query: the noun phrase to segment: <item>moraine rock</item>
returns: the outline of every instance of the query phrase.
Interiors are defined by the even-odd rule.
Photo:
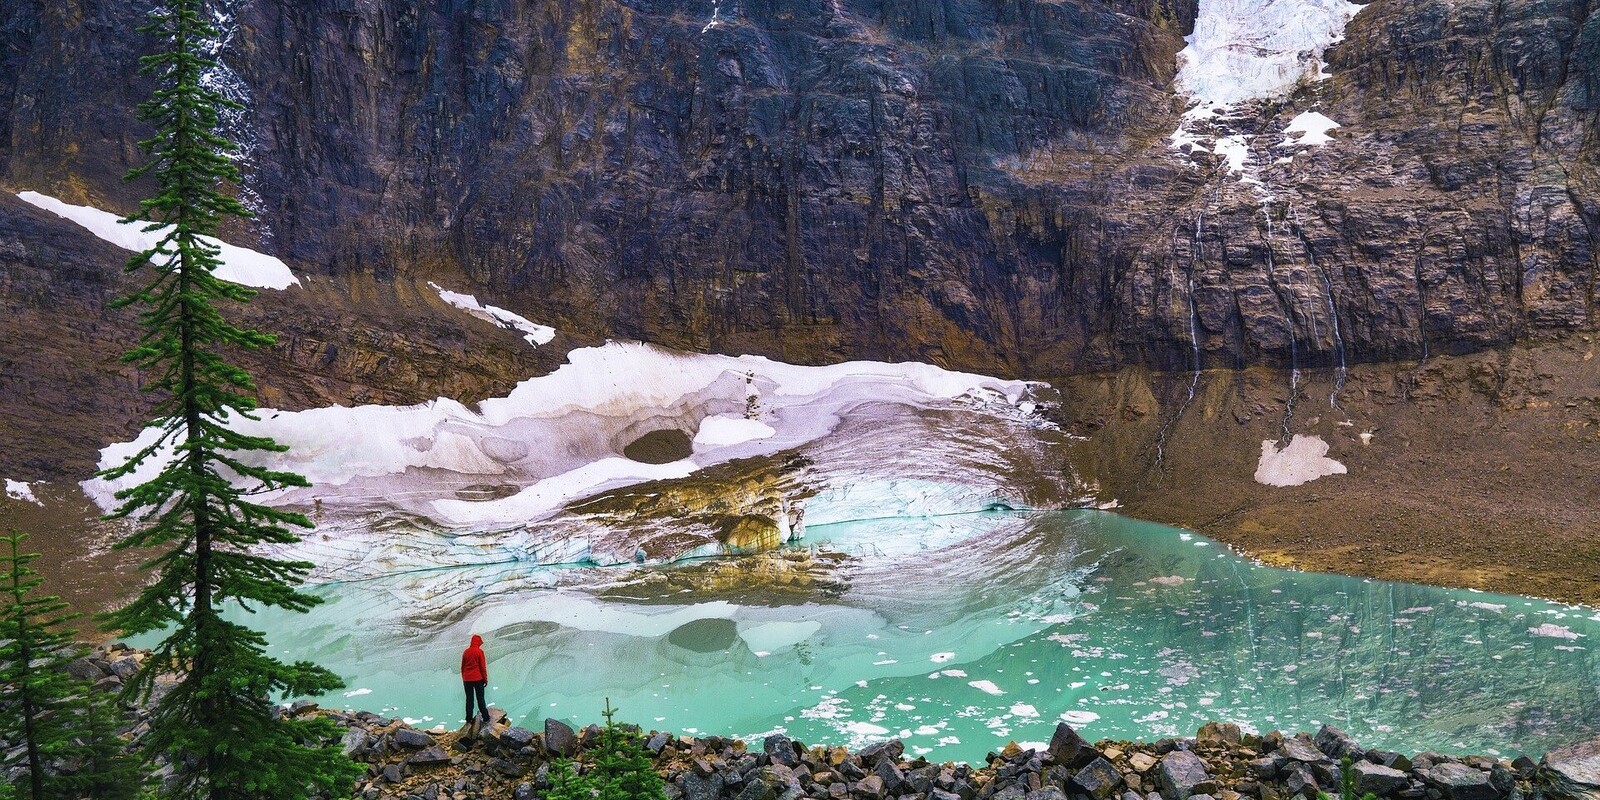
[[[1207,723],[1200,728],[1196,738],[1199,745],[1214,747],[1239,747],[1243,738],[1238,725],[1233,723],[1218,723],[1213,721]]]
[[[1600,738],[1553,750],[1548,753],[1541,762],[1550,778],[1547,788],[1548,793],[1559,800],[1600,800]],[[1524,766],[1522,757],[1518,759],[1519,770]]]
[[[1110,761],[1102,757],[1097,757],[1073,776],[1071,783],[1073,787],[1082,791],[1096,800],[1106,800],[1113,797],[1123,782],[1122,776]]]
[[[547,718],[544,724],[544,730],[545,744],[547,751],[555,755],[569,758],[577,752],[579,742],[575,731],[565,723],[555,719]]]
[[[1352,769],[1357,792],[1363,794],[1370,792],[1381,797],[1404,788],[1410,783],[1407,773],[1367,761],[1353,762]]]
[[[1359,760],[1364,757],[1365,751],[1355,740],[1343,731],[1330,725],[1324,724],[1314,737],[1314,742],[1319,750],[1331,758],[1336,760],[1347,756],[1354,760]]]
[[[1216,790],[1216,783],[1209,775],[1205,763],[1193,753],[1185,750],[1176,750],[1163,757],[1157,777],[1163,796],[1169,800],[1187,800],[1192,794],[1206,794]]]
[[[407,727],[401,727],[393,732],[390,736],[390,741],[397,746],[406,749],[415,750],[428,747],[434,744],[433,738],[426,733]]]
[[[1326,755],[1314,745],[1298,738],[1288,738],[1283,741],[1278,750],[1280,754],[1292,760],[1307,763],[1324,762],[1328,760]]]
[[[1099,756],[1098,752],[1067,723],[1062,722],[1057,725],[1047,750],[1054,763],[1074,768],[1080,768]]]
[[[1421,772],[1422,776],[1429,785],[1437,789],[1449,800],[1494,800],[1497,794],[1489,781],[1489,776],[1479,770],[1463,764],[1451,763],[1442,763]]]
[[[763,751],[770,761],[776,763],[791,767],[799,763],[799,757],[793,740],[781,734],[775,734],[766,737],[763,741]]]
[[[406,765],[421,766],[435,766],[451,762],[451,757],[442,747],[432,746],[414,753],[405,759]]]

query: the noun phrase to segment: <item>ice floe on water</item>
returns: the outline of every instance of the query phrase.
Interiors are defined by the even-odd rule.
[[[1341,462],[1325,457],[1330,447],[1320,436],[1295,434],[1287,446],[1280,449],[1275,441],[1263,440],[1260,457],[1254,479],[1259,483],[1270,486],[1283,487],[1300,485],[1326,476],[1347,473],[1347,469]]]
[[[78,224],[97,237],[126,250],[141,252],[154,248],[170,231],[170,225],[148,231],[149,224],[142,222],[122,223],[119,215],[86,206],[67,204],[55,198],[31,191],[25,191],[16,195],[22,200]],[[286,264],[278,258],[246,248],[235,246],[210,237],[201,237],[204,241],[221,250],[218,256],[221,262],[214,273],[218,278],[247,286],[280,290],[300,283]]]

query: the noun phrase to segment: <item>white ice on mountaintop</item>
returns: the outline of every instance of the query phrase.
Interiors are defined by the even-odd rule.
[[[1343,39],[1346,23],[1365,6],[1343,0],[1200,0],[1194,32],[1186,39],[1188,46],[1178,54],[1180,68],[1177,80],[1179,91],[1204,107],[1221,108],[1245,101],[1285,95],[1300,81],[1325,78],[1323,54],[1329,46]]]
[[[91,207],[69,204],[34,191],[24,191],[16,195],[22,200],[78,224],[97,237],[126,250],[140,252],[152,249],[170,232],[170,225],[147,231],[150,223],[138,222],[124,224],[118,215]],[[286,264],[278,258],[208,237],[201,237],[208,243],[220,249],[218,257],[221,262],[214,273],[218,278],[247,286],[280,290],[299,283]]]
[[[1178,55],[1177,91],[1193,103],[1168,141],[1171,149],[1191,153],[1215,152],[1227,157],[1228,171],[1265,192],[1249,154],[1254,137],[1238,133],[1229,127],[1230,112],[1242,103],[1287,95],[1300,83],[1328,78],[1323,57],[1327,47],[1343,39],[1345,26],[1364,6],[1344,0],[1200,0],[1194,32],[1185,40],[1189,43]],[[1299,115],[1288,129],[1285,144],[1318,145],[1329,142],[1326,132],[1339,125],[1318,112]]]
[[[473,316],[496,325],[521,332],[525,341],[535,347],[552,342],[556,332],[551,326],[537,324],[513,312],[496,306],[480,304],[474,295],[464,294],[447,290],[430,281],[429,286],[439,293],[440,298],[449,304],[465,311]]]

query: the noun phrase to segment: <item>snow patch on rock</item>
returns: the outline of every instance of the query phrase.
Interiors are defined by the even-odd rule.
[[[447,290],[430,281],[429,286],[434,289],[445,302],[468,313],[473,316],[504,328],[521,332],[525,341],[535,347],[551,342],[556,333],[553,327],[537,324],[513,312],[496,306],[480,304],[474,295],[464,294]]]
[[[1341,127],[1337,122],[1319,112],[1309,111],[1297,115],[1285,130],[1283,145],[1322,146],[1332,141],[1329,131]]]
[[[141,252],[152,249],[171,233],[171,226],[161,226],[149,231],[150,224],[143,222],[122,223],[118,215],[91,207],[68,204],[55,198],[31,191],[25,191],[16,195],[22,200],[78,224],[97,237],[126,250]],[[211,237],[201,237],[203,241],[220,250],[218,257],[221,262],[214,273],[220,279],[247,286],[281,290],[300,283],[285,263],[276,257],[226,243]]]
[[[43,503],[34,494],[28,482],[5,479],[5,492],[6,496],[16,500],[43,506]]]
[[[1264,440],[1254,479],[1259,483],[1270,486],[1283,487],[1300,485],[1325,476],[1347,473],[1347,469],[1341,462],[1325,457],[1330,447],[1320,436],[1295,434],[1286,447],[1279,449],[1273,440]]]

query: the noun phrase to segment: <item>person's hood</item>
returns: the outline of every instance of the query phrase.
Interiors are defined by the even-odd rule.
[[[471,641],[471,646],[476,647],[480,647],[483,643],[483,638],[479,635],[473,634]]]

